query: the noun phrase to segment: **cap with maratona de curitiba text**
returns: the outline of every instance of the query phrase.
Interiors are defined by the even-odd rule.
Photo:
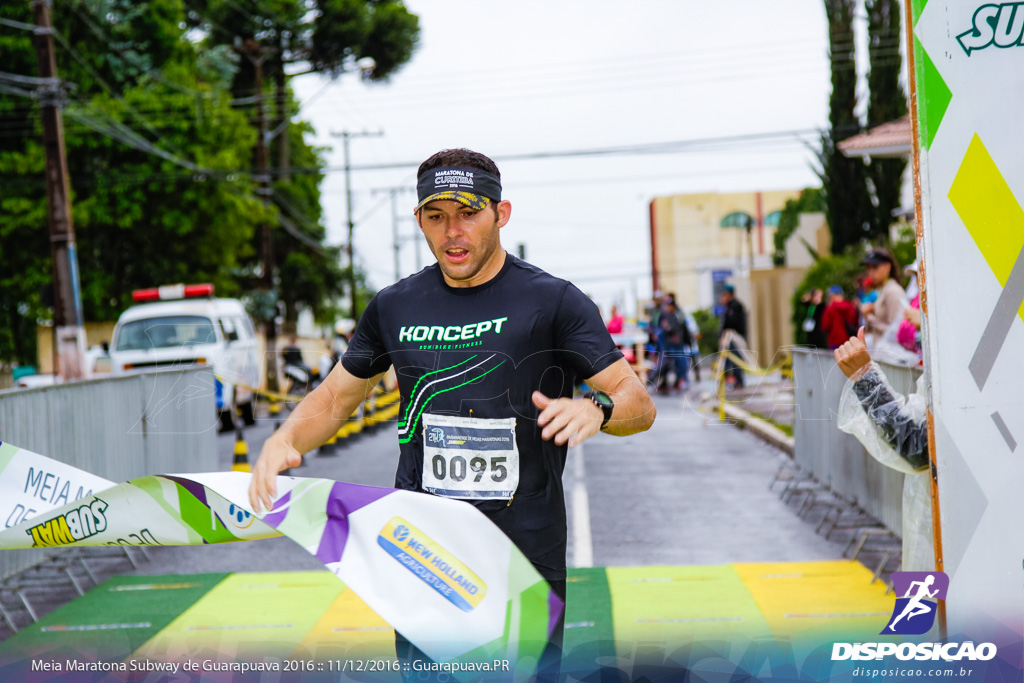
[[[417,185],[418,202],[413,212],[418,211],[429,202],[444,200],[456,201],[475,210],[481,211],[487,206],[488,198],[496,202],[501,202],[501,181],[493,174],[477,169],[446,167],[429,170],[418,178]]]

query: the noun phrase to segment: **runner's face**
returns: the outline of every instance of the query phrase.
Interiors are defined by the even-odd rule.
[[[504,253],[500,247],[499,231],[508,221],[511,209],[510,203],[504,200],[496,206],[490,205],[482,211],[477,211],[458,202],[449,200],[430,202],[419,213],[418,220],[425,237],[447,280],[453,286],[474,286],[487,281],[496,275],[504,261]]]

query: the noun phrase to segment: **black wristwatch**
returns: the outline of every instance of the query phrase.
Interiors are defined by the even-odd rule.
[[[609,395],[601,391],[592,391],[594,390],[583,393],[582,397],[586,399],[590,399],[593,403],[603,411],[604,417],[601,426],[602,431],[611,418],[614,407],[614,403]]]

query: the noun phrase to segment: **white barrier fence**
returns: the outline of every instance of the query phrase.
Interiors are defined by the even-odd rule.
[[[0,440],[47,456],[115,482],[149,474],[209,471],[218,469],[216,442],[218,423],[215,407],[215,382],[210,368],[168,370],[99,379],[33,389],[0,391]],[[0,551],[0,580],[45,560],[54,550]],[[43,472],[23,484],[36,490],[37,496],[52,497],[61,495],[61,483]],[[15,526],[25,511],[9,510],[1,504],[0,529]]]
[[[902,512],[903,474],[881,465],[866,452],[855,437],[840,431],[837,426],[839,401],[846,379],[837,366],[831,352],[802,349],[793,349],[793,372],[796,412],[794,421],[795,459],[797,465],[834,493],[857,505],[898,536],[902,536]],[[880,364],[894,389],[905,395],[915,391],[919,369]]]

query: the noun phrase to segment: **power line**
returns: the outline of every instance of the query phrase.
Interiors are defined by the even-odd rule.
[[[71,117],[90,128],[130,147],[162,158],[183,168],[198,173],[210,173],[210,169],[203,169],[192,162],[179,157],[158,147],[125,126],[104,111],[86,103],[81,104],[107,118],[107,123],[102,122],[81,113],[74,108],[66,108],[66,113]]]
[[[90,65],[86,61],[62,34],[58,32],[54,29],[52,33],[53,37],[56,38],[61,45],[90,75],[94,77],[101,86],[114,97],[113,90],[106,82],[100,74]]]
[[[818,129],[798,129],[787,131],[778,131],[661,142],[632,145],[570,150],[545,151],[497,155],[490,157],[496,161],[509,161],[596,156],[643,154],[659,151],[687,152],[710,144],[731,143],[745,144],[782,138],[790,138],[800,141],[800,136],[821,134]],[[350,166],[351,170],[366,171],[418,167],[421,161],[356,165]],[[323,166],[318,172],[327,173],[344,170],[344,166]]]
[[[324,245],[305,234],[286,217],[282,215],[278,215],[279,222],[285,231],[301,242],[305,244],[321,255],[325,253],[323,249]]]
[[[824,73],[829,71],[827,65],[814,63],[802,58],[783,72],[777,64],[760,63],[757,70],[743,69],[720,73],[710,73],[705,70],[697,77],[666,78],[659,76],[647,80],[640,78],[628,78],[619,83],[603,81],[596,77],[593,82],[579,83],[577,87],[547,84],[542,89],[503,90],[488,83],[489,88],[484,95],[474,91],[459,90],[461,97],[445,98],[445,105],[472,104],[476,107],[491,106],[510,100],[518,101],[572,97],[585,95],[618,93],[639,90],[653,90],[664,91],[670,88],[705,82],[719,83],[759,79],[785,74],[793,74],[820,70]],[[404,91],[395,94],[399,99],[383,97],[375,102],[366,94],[350,98],[369,108],[382,109],[406,108],[423,104],[423,99]],[[831,70],[838,71],[856,69],[857,64],[852,61],[848,64],[835,64]],[[902,64],[902,60],[894,59],[889,65]],[[874,66],[884,66],[881,62],[876,61]]]
[[[30,98],[35,98],[35,92],[26,90],[13,86],[7,85],[1,82],[0,83],[0,92]]]
[[[477,73],[488,76],[481,81],[489,88],[498,85],[505,89],[519,77],[531,85],[552,81],[560,84],[565,81],[577,82],[581,76],[592,77],[605,82],[611,74],[622,71],[629,80],[665,69],[673,70],[690,65],[698,61],[702,73],[708,73],[709,60],[713,68],[744,66],[753,63],[761,65],[772,61],[776,62],[796,59],[807,60],[806,50],[793,50],[790,42],[771,50],[752,50],[745,54],[731,47],[723,53],[726,58],[712,61],[708,58],[714,51],[703,50],[673,54],[691,54],[698,59],[685,59],[677,62],[648,57],[639,62],[611,58],[577,63],[576,71],[582,70],[583,74],[558,73],[558,65],[545,65],[501,68],[459,73],[464,77]],[[435,79],[431,76],[423,78],[403,78],[401,91],[428,91],[434,87]],[[853,43],[849,43],[845,49],[834,49],[835,55],[823,55],[830,61],[849,61],[853,52]],[[892,40],[879,45],[893,48],[892,53],[898,52],[899,40]],[[496,78],[501,71],[512,71],[512,77]],[[596,67],[603,61],[611,62],[608,67]],[[641,62],[652,60],[652,64],[646,65]],[[466,81],[471,83],[475,80],[470,78]],[[538,69],[541,73],[533,74]]]
[[[494,77],[506,72],[527,73],[540,70],[544,74],[550,74],[554,71],[569,68],[584,69],[589,67],[601,69],[602,74],[610,68],[616,68],[636,70],[645,62],[663,62],[682,57],[694,57],[705,63],[713,56],[721,54],[741,60],[749,60],[745,52],[757,57],[763,56],[765,52],[782,51],[793,51],[794,47],[803,46],[828,48],[828,41],[816,39],[800,42],[788,40],[747,44],[738,48],[731,45],[721,48],[704,48],[649,54],[609,56],[595,59],[478,69],[472,70],[460,70],[460,77],[467,77],[469,81],[476,76],[486,76],[488,84],[504,83]],[[836,34],[844,38],[843,42],[836,44],[835,49],[853,50],[856,46],[853,33]],[[899,44],[903,30],[886,32],[893,37],[887,42],[894,45]],[[421,79],[424,85],[428,87],[437,82],[435,76],[426,76]],[[610,64],[604,68],[603,64]]]

